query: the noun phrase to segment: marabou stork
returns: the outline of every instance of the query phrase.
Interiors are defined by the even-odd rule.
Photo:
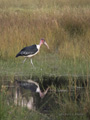
[[[20,87],[25,88],[23,89],[28,89],[33,92],[39,93],[40,97],[43,98],[44,98],[44,97],[47,93],[49,89],[49,87],[43,92],[41,91],[38,83],[34,81],[31,80],[23,81],[16,80],[16,81]]]
[[[36,55],[39,51],[42,44],[46,45],[49,50],[49,47],[45,40],[43,39],[41,39],[39,44],[37,45],[33,44],[35,45],[24,47],[16,56],[16,57],[23,56],[26,58],[24,59],[23,64],[25,62],[27,58],[31,58],[31,63],[34,67],[32,60],[32,57]]]

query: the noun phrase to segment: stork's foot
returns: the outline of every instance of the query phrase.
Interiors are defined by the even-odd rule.
[[[27,58],[26,57],[23,61],[24,64],[25,62]]]
[[[32,63],[33,68],[36,69],[36,68]]]
[[[31,58],[31,63],[34,69],[36,69],[36,68],[33,63]]]

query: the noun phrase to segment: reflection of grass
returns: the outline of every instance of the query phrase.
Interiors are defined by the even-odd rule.
[[[52,90],[54,92],[49,93],[49,96],[47,100],[46,97],[43,103],[44,105],[46,102],[46,106],[47,110],[48,108],[50,109],[49,113],[50,117],[54,119],[55,120],[65,119],[66,120],[77,120],[75,119],[80,120],[87,120],[85,119],[89,120],[90,114],[89,115],[90,106],[89,102],[90,96],[89,89],[87,89],[87,87],[83,89],[82,87],[81,91],[79,88],[77,91],[74,89],[73,89],[69,91],[63,91],[55,93],[54,91],[57,89],[57,91],[60,90],[66,90],[66,87],[64,86],[59,87],[61,88],[57,88],[53,87]],[[46,107],[42,105],[44,108]],[[88,95],[87,93],[88,91]],[[48,104],[47,102],[48,100]],[[70,88],[70,85],[69,86]]]
[[[4,88],[2,88],[0,96],[0,119],[3,120],[13,120],[11,119],[20,120],[52,120],[50,119],[57,120],[63,119],[68,120],[76,119],[79,120],[89,120],[90,114],[90,105],[89,101],[90,97],[89,89],[87,87],[83,90],[77,91],[77,93],[76,95],[76,91],[75,91],[61,92],[55,93],[56,88],[57,90],[57,91],[61,89],[66,89],[65,86],[61,86],[61,88],[57,88],[53,85],[50,87],[52,88],[52,92],[49,92],[47,96],[42,100],[39,99],[37,103],[38,108],[36,109],[38,110],[30,111],[26,108],[23,108],[19,106],[15,106],[12,102],[9,106],[7,103],[7,98],[8,94]]]
[[[12,105],[8,105],[7,102],[7,94],[6,94],[2,92],[2,94],[0,94],[0,120],[13,120],[11,119],[16,120],[42,120],[40,119],[45,120],[48,118],[47,116],[42,114],[37,111],[30,111],[25,108],[22,108],[18,106],[14,106],[12,103]]]

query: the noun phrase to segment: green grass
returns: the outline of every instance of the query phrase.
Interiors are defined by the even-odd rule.
[[[77,1],[75,2],[72,0],[66,0],[68,1],[64,0],[49,0],[51,1],[45,0],[46,1],[40,0],[34,0],[36,1],[31,0],[27,1],[23,0],[16,1],[18,0],[10,1],[12,0],[1,0],[0,3],[1,3],[0,6],[1,9],[6,9],[4,8],[8,9],[12,8],[16,8],[27,9],[25,10],[29,9],[33,10],[40,9],[38,10],[43,9],[57,9],[67,6],[74,7],[78,7],[78,6],[82,7],[86,6],[87,8],[90,4],[90,1],[88,0],[81,0],[83,1],[79,0],[75,0]]]
[[[13,105],[8,106],[7,103],[6,105],[4,100],[3,104],[1,100],[0,104],[1,108],[0,106],[0,119],[3,120],[13,120],[11,119],[18,120],[34,120],[32,119],[37,120],[42,120],[40,119],[44,120],[48,118],[48,116],[44,115],[37,111],[29,111],[25,108],[18,107]]]
[[[45,76],[64,76],[73,75],[71,76],[75,75],[80,76],[89,75],[90,69],[90,64],[89,60],[81,59],[70,59],[72,58],[66,59],[65,58],[61,59],[57,54],[53,55],[55,54],[45,54],[42,56],[38,56],[37,54],[37,56],[33,58],[33,60],[34,66],[37,68],[33,68],[33,66],[31,64],[30,59],[27,59],[25,63],[24,64],[22,63],[24,59],[25,58],[6,59],[8,60],[0,60],[0,75],[15,76],[35,76],[39,77],[47,75]]]

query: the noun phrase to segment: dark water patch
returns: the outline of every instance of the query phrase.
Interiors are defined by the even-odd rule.
[[[57,88],[62,88],[62,86],[65,88],[73,86],[83,87],[87,87],[87,84],[89,87],[90,83],[89,80],[90,82],[90,76],[85,75],[87,76],[79,75],[81,76],[73,75],[69,75],[61,76],[63,75],[59,76],[49,76],[45,75],[43,76],[39,76],[41,77],[35,76],[0,76],[0,82],[3,84],[8,84],[8,85],[15,81],[15,80],[19,80],[23,81],[21,80],[26,80],[30,79],[36,82],[40,85],[40,87],[42,90],[47,88],[49,86],[53,85]]]
[[[74,76],[67,75],[65,76],[41,76],[40,78],[36,76],[3,76],[5,77],[1,76],[0,79],[0,91],[4,90],[5,89],[7,97],[7,103],[10,104],[14,104],[18,106],[26,107],[30,110],[33,109],[37,109],[41,112],[44,113],[48,113],[48,111],[50,112],[53,108],[57,109],[59,107],[62,112],[61,107],[63,107],[65,103],[66,105],[69,101],[71,105],[71,103],[72,101],[77,103],[78,107],[80,105],[81,101],[83,102],[89,95],[88,96],[89,92],[90,76],[78,76],[74,75]],[[30,90],[21,87],[14,81],[19,81],[17,80],[22,81],[32,80],[38,83],[42,92],[47,89],[45,88],[50,87],[49,91],[43,99],[41,99],[38,93],[30,91]],[[67,100],[67,103],[66,102]]]
[[[87,86],[87,82],[89,82],[90,78],[90,76],[85,75],[87,76],[79,75],[81,76],[75,75],[69,75],[61,76],[63,75],[59,76],[50,76],[44,75],[46,76],[39,76],[41,77],[33,76],[15,76],[15,78],[13,79],[20,80],[31,79],[39,83],[41,85],[42,83],[45,88],[49,85],[53,85],[52,84],[58,87],[60,86],[69,84],[69,82],[70,82],[74,83],[75,81],[76,85],[80,85],[84,87],[85,86]]]

